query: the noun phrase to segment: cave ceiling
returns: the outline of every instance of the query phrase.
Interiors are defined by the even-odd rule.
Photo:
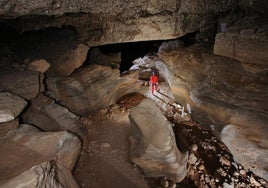
[[[219,15],[234,10],[237,6],[237,0],[223,0],[217,1],[207,0],[203,1],[193,0],[169,0],[165,1],[153,0],[138,0],[134,2],[123,0],[115,0],[111,1],[105,0],[54,0],[32,1],[14,1],[2,0],[0,3],[0,19],[1,23],[7,23],[21,33],[28,31],[38,30],[42,30],[53,27],[60,28],[68,26],[74,28],[79,34],[81,40],[91,46],[107,44],[141,41],[173,39],[195,31],[209,27],[217,22]]]

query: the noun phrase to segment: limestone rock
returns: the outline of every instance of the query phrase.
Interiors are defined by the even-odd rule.
[[[9,122],[0,123],[0,135],[2,135],[8,133],[8,132],[13,130],[17,128],[19,124],[19,123],[18,119],[13,119],[15,120],[7,121]]]
[[[54,58],[51,63],[52,63],[52,67],[56,70],[57,74],[61,76],[69,76],[73,71],[81,66],[84,62],[86,60],[89,47],[79,43],[75,49],[71,49],[68,51],[66,53]]]
[[[0,91],[3,92],[7,92],[14,93],[26,99],[31,99],[36,97],[39,93],[43,91],[43,75],[39,73],[38,72],[25,70],[25,71],[10,70],[10,71],[1,72],[0,77],[1,82],[0,83]]]
[[[230,150],[235,160],[236,161],[240,163],[247,169],[249,169],[259,176],[262,177],[268,181],[268,173],[267,169],[268,165],[268,148],[267,141],[260,137],[256,133],[248,132],[244,129],[239,128],[238,126],[232,125],[228,125],[222,130],[221,134],[221,138],[226,145]]]
[[[45,187],[78,187],[76,182],[71,173],[71,171],[75,164],[81,148],[80,141],[77,137],[65,131],[63,132],[56,132],[52,133],[46,132],[39,132],[39,130],[29,125],[23,124],[17,129],[2,137],[0,141],[1,149],[1,158],[0,167],[2,170],[0,173],[0,187],[17,187],[21,186],[30,187],[34,187],[43,185]]]
[[[153,101],[149,99],[145,99],[137,106],[131,109],[129,117],[131,124],[130,142],[131,144],[131,160],[142,168],[144,172],[146,177],[166,177],[175,178],[178,183],[185,177],[187,169],[186,169],[188,154],[182,154],[178,149],[176,145],[175,138],[172,128],[171,124],[165,117],[160,110]]]
[[[0,123],[5,122],[12,120],[13,120],[20,114],[27,104],[27,103],[23,98],[18,96],[14,94],[4,92],[0,92]]]
[[[133,73],[126,75],[120,77],[119,70],[117,69],[112,69],[111,67],[96,65],[91,65],[82,68],[78,71],[77,71],[68,78],[51,78],[47,80],[48,93],[51,97],[56,99],[60,101],[60,103],[67,107],[72,111],[77,114],[85,116],[96,111],[111,105],[115,103],[122,96],[126,94],[138,91],[140,86],[137,81],[137,73]]]
[[[237,21],[234,25],[228,28],[226,32],[222,32],[217,34],[216,36],[214,48],[214,54],[221,55],[236,59],[242,62],[246,62],[255,64],[263,66],[267,66],[268,56],[268,34],[267,25],[259,24],[258,23],[263,21],[258,18],[254,17],[247,17],[242,20]]]
[[[206,49],[200,46],[196,46],[186,49],[182,49],[170,52],[166,52],[159,54],[160,57],[166,65],[168,67],[169,81],[172,93],[176,101],[180,101],[185,107],[187,103],[191,108],[191,116],[194,120],[204,124],[210,124],[219,125],[219,122],[227,124],[229,123],[236,124],[249,128],[253,130],[252,124],[254,124],[254,129],[261,129],[260,134],[266,137],[264,133],[267,122],[267,114],[265,113],[268,109],[267,103],[266,102],[268,89],[265,85],[265,82],[259,82],[260,79],[267,80],[264,70],[255,74],[244,67],[244,65],[236,61],[231,59],[210,54]],[[216,126],[216,130],[220,127]]]
[[[32,61],[28,64],[27,69],[29,70],[36,71],[42,73],[46,72],[50,66],[50,65],[46,60],[42,59],[37,59]]]
[[[75,28],[83,40],[90,46],[94,46],[106,44],[127,42],[140,41],[156,40],[175,39],[188,33],[200,30],[215,23],[215,17],[223,12],[227,12],[234,9],[237,5],[237,1],[233,0],[223,1],[225,0],[215,1],[208,0],[204,1],[193,0],[181,1],[174,0],[162,1],[149,0],[151,1],[139,0],[134,2],[128,3],[122,0],[114,1],[81,1],[83,0],[54,2],[46,0],[45,1],[34,3],[26,1],[5,1],[0,3],[0,16],[16,18],[24,15],[19,21],[13,20],[14,26],[23,31],[35,30],[39,30],[50,27],[56,27],[60,28],[67,25]]]
[[[32,100],[31,103],[30,107],[26,110],[22,117],[24,122],[30,124],[34,125],[45,131],[62,131],[67,130],[73,133],[82,137],[82,138],[87,134],[87,130],[86,129],[80,121],[78,116],[77,116],[71,112],[66,108],[59,105],[54,102],[54,100],[41,94],[37,98]]]

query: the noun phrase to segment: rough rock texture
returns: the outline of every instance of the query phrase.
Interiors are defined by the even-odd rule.
[[[0,77],[1,82],[0,83],[0,91],[14,93],[26,99],[31,99],[36,97],[39,93],[43,91],[43,74],[33,71],[23,71],[11,70],[9,71],[1,72]]]
[[[235,160],[240,162],[246,169],[250,169],[257,175],[261,177],[262,177],[268,181],[268,149],[267,151],[268,145],[267,140],[263,140],[262,142],[256,144],[256,140],[260,140],[257,135],[253,134],[252,133],[240,128],[239,126],[232,125],[228,125],[222,130],[221,135],[221,137],[224,143],[226,144],[233,155]]]
[[[225,56],[236,59],[242,62],[246,62],[253,63],[258,65],[267,66],[268,58],[268,25],[265,20],[258,17],[246,17],[245,19],[239,20],[225,31],[217,34],[215,39],[214,52],[216,54]]]
[[[173,0],[165,1],[149,0],[151,1],[140,0],[130,3],[122,0],[110,1],[77,1],[45,1],[36,3],[25,1],[2,1],[0,4],[0,15],[3,18],[15,18],[21,16],[26,17],[10,22],[14,27],[21,31],[37,30],[49,27],[73,26],[78,32],[81,38],[91,46],[112,43],[168,39],[176,38],[190,32],[201,30],[211,26],[215,21],[218,14],[232,10],[236,5],[236,0],[227,0],[216,1],[208,0],[204,1],[192,0],[181,1]],[[52,15],[56,17],[48,17]]]
[[[144,99],[138,106],[131,109],[129,117],[131,122],[130,144],[131,160],[142,168],[144,172],[147,177],[163,177],[175,178],[177,182],[179,182],[184,179],[187,170],[186,168],[187,164],[188,154],[182,154],[178,149],[176,145],[175,137],[173,132],[171,123],[167,120],[160,110],[153,101],[149,99]]]
[[[73,169],[81,148],[79,139],[75,136],[65,131],[52,133],[48,132],[40,132],[35,128],[29,125],[23,124],[17,129],[4,136],[1,137],[0,143],[1,147],[0,164],[1,171],[0,182],[0,187],[18,187],[26,184],[26,187],[36,187],[42,185],[45,187],[78,187],[78,186],[70,171]]]
[[[22,98],[14,94],[4,92],[0,92],[0,123],[5,122],[12,120],[13,120],[20,114],[27,104],[27,102]]]
[[[76,48],[74,49],[67,50],[66,53],[59,56],[53,59],[51,63],[52,63],[52,67],[56,70],[57,74],[61,76],[69,76],[73,71],[81,66],[84,62],[86,60],[89,47],[86,46],[82,44],[78,44]]]
[[[111,105],[115,103],[120,97],[128,93],[134,92],[138,91],[139,87],[137,80],[137,74],[133,73],[129,75],[120,77],[119,70],[110,68],[111,67],[96,65],[88,65],[90,66],[84,67],[77,71],[68,78],[53,78],[47,79],[47,87],[49,95],[53,98],[57,99],[62,104],[69,108],[73,112],[85,116],[98,110]]]
[[[22,117],[24,122],[28,124],[31,124],[36,126],[44,131],[62,131],[67,130],[73,133],[82,137],[86,135],[87,131],[83,125],[80,121],[79,117],[74,114],[71,112],[66,108],[59,105],[54,102],[54,100],[41,94],[37,98],[32,100],[31,103],[30,107],[25,111]]]

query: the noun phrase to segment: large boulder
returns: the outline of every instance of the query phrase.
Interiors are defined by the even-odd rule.
[[[221,131],[221,138],[233,155],[235,161],[239,161],[246,169],[250,169],[257,175],[264,178],[268,181],[268,145],[267,140],[262,140],[265,138],[260,137],[256,131],[248,132],[247,129],[242,129],[238,126],[234,125],[228,125]]]
[[[82,137],[84,137],[87,133],[87,131],[83,124],[80,121],[79,117],[74,114],[71,112],[66,108],[57,104],[56,104],[54,100],[42,94],[37,97],[37,98],[32,100],[30,105],[27,109],[23,114],[22,119],[23,117],[23,122],[34,125],[43,130],[44,131],[62,131],[67,130],[73,133]]]
[[[96,111],[111,105],[115,103],[120,97],[126,94],[138,91],[139,87],[140,87],[137,81],[137,73],[133,73],[126,75],[120,77],[119,69],[113,69],[107,66],[93,65],[88,65],[90,66],[84,67],[77,71],[68,78],[51,78],[47,79],[47,85],[48,93],[51,97],[56,99],[62,104],[67,107],[73,112],[77,114],[85,116]]]
[[[86,60],[89,47],[83,44],[78,44],[76,48],[72,49],[70,49],[63,54],[60,55],[56,57],[51,60],[52,68],[54,68],[57,74],[61,76],[69,76],[73,71],[81,66],[84,62]]]
[[[162,113],[161,111],[151,99],[145,99],[137,106],[131,109],[129,117],[131,124],[130,143],[131,161],[135,163],[142,168],[144,172],[146,177],[164,177],[175,178],[178,183],[183,180],[186,174],[187,170],[186,165],[187,167],[188,153],[184,154],[179,151],[177,147],[173,130],[171,124]]]
[[[13,120],[20,114],[27,104],[27,102],[21,97],[17,96],[17,95],[5,92],[0,92],[0,123],[5,122],[12,120]]]
[[[35,71],[27,71],[29,70],[22,71],[14,70],[11,70],[7,71],[1,72],[0,77],[1,82],[0,83],[0,91],[3,92],[7,92],[14,93],[26,99],[30,99],[35,98],[38,94],[44,90],[43,81],[43,74],[39,73]]]
[[[0,187],[6,188],[11,187],[36,187],[40,186],[45,187],[79,187],[71,173],[71,171],[74,167],[80,151],[81,147],[80,139],[72,134],[65,131],[61,132],[41,132],[37,129],[29,125],[23,124],[17,129],[4,136],[1,137],[0,144],[1,145],[0,166],[1,170],[0,174]]]

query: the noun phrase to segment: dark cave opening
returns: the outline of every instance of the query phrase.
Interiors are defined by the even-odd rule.
[[[144,57],[147,54],[153,53],[157,53],[158,49],[162,42],[163,41],[143,41],[141,42],[122,43],[120,44],[112,44],[94,47],[99,49],[103,54],[108,55],[112,53],[121,53],[120,66],[119,68],[121,73],[128,70],[133,65],[132,62],[136,59],[140,57]],[[88,56],[90,56],[90,51]],[[88,62],[91,63],[93,62]]]
[[[163,40],[160,40],[156,41],[149,41],[135,42],[127,43],[115,44],[111,44],[100,46],[95,47],[93,48],[98,48],[102,53],[109,56],[109,55],[117,53],[121,53],[120,66],[115,68],[119,68],[121,73],[128,70],[133,65],[132,62],[136,59],[144,56],[151,53],[157,53],[159,48],[163,42],[166,42]],[[172,39],[174,40],[178,40],[182,41],[183,45],[186,46],[190,46],[196,43],[196,36],[199,32],[194,32],[187,34],[177,39]],[[90,59],[91,53],[93,53],[91,48],[88,54],[88,59]],[[90,62],[90,60],[86,60],[88,64],[95,63],[94,61]]]

